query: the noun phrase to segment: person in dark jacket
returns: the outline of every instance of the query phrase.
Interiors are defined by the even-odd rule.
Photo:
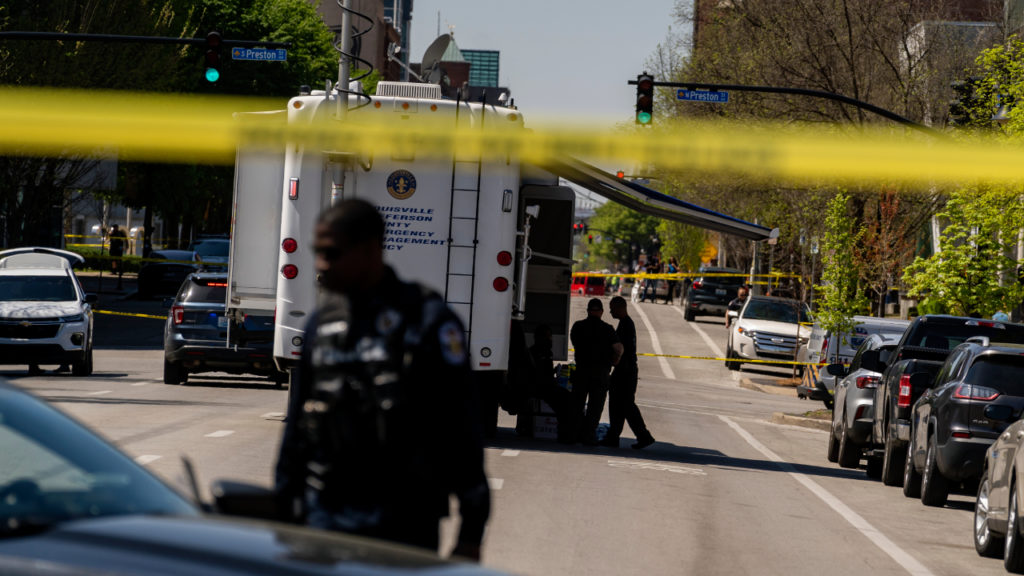
[[[576,368],[573,375],[571,404],[568,414],[571,429],[578,429],[578,441],[587,445],[597,445],[596,431],[604,406],[609,384],[609,374],[612,367],[617,364],[623,352],[623,346],[618,340],[613,327],[601,319],[603,312],[603,305],[601,299],[593,298],[588,302],[587,311],[588,317],[574,323],[570,332],[570,338],[575,350],[575,358]],[[578,426],[574,424],[578,422],[582,423]]]
[[[609,391],[609,427],[601,445],[619,448],[619,437],[623,429],[624,423],[628,423],[637,440],[631,447],[635,449],[643,449],[656,441],[647,428],[635,400],[638,381],[638,369],[636,347],[636,332],[634,322],[628,314],[626,301],[620,297],[613,297],[609,306],[612,317],[619,321],[616,334],[624,349],[622,356],[611,375]]]
[[[438,551],[440,519],[449,513],[449,494],[457,494],[462,525],[453,554],[478,559],[490,505],[490,494],[484,471],[482,439],[470,378],[467,348],[462,324],[438,295],[418,284],[404,282],[383,262],[384,222],[374,206],[362,200],[345,200],[324,213],[316,227],[314,247],[320,282],[326,290],[308,326],[294,393],[290,394],[286,425],[277,463],[275,483],[281,513],[315,527],[379,538]]]

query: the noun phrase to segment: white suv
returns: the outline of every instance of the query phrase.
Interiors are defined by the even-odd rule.
[[[89,376],[93,370],[92,329],[92,305],[96,300],[95,294],[85,294],[72,269],[72,265],[84,262],[84,257],[71,252],[48,248],[18,248],[0,252],[0,364],[28,364],[31,371],[37,371],[40,364],[70,364],[75,376]]]

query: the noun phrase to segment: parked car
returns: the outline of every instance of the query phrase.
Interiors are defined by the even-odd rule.
[[[1008,425],[1005,421],[993,420],[984,415],[989,405],[1007,406],[1015,413],[1021,413],[1024,407],[1024,345],[989,345],[989,337],[976,337],[954,348],[936,377],[933,386],[914,403],[904,485],[914,488],[909,494],[919,493],[922,503],[931,506],[944,506],[951,486],[981,478],[986,452]]]
[[[226,237],[218,236],[198,237],[189,248],[196,254],[196,258],[201,268],[208,270],[226,270],[229,261],[230,239]]]
[[[586,276],[577,274],[572,276],[571,293],[588,296],[605,296],[605,277],[591,276]]]
[[[227,347],[228,318],[225,314],[227,274],[222,272],[197,272],[188,276],[181,286],[176,297],[167,303],[170,309],[165,325],[164,340],[164,382],[168,384],[186,383],[189,373],[214,372],[226,372],[234,374],[253,374],[266,376],[279,385],[287,381],[287,374],[277,370],[273,357],[274,318],[270,316],[247,315],[237,328],[242,332],[237,339],[242,345]]]
[[[989,404],[982,414],[988,420],[1009,425],[986,451],[974,509],[974,544],[979,555],[987,557],[1003,557],[1005,567],[1008,572],[1024,574],[1024,521],[1021,517],[1021,512],[1024,508],[1024,485],[1021,481],[1024,476],[1024,452],[1021,448],[1024,437],[1024,419],[1020,419],[1021,413],[1006,404]]]
[[[83,425],[46,402],[6,382],[0,381],[0,502],[0,572],[5,574],[104,575],[175,574],[231,576],[256,574],[307,575],[372,574],[496,574],[480,566],[439,559],[436,555],[389,543],[269,521],[226,516],[225,512],[240,508],[254,515],[268,516],[267,506],[254,506],[251,491],[244,495],[234,483],[219,481],[211,492],[217,496],[212,506],[194,503]]]
[[[693,280],[686,287],[683,299],[684,317],[686,321],[693,321],[699,315],[712,315],[725,317],[727,310],[728,303],[737,297],[738,288],[743,285],[746,279],[741,270],[728,268],[708,267],[703,267],[699,270],[701,276]]]
[[[854,468],[858,465],[863,447],[870,441],[873,412],[874,392],[882,373],[861,364],[866,357],[874,361],[864,363],[876,369],[878,362],[886,363],[899,338],[883,334],[870,334],[863,339],[848,367],[841,363],[828,364],[827,372],[840,380],[835,389],[835,407],[832,414],[832,425],[828,444],[827,457],[830,462],[839,462],[841,467]]]
[[[880,318],[868,316],[854,316],[852,320],[856,323],[851,333],[835,334],[825,330],[816,322],[812,328],[810,337],[806,345],[800,349],[797,360],[802,362],[817,363],[821,366],[836,364],[848,366],[864,340],[872,334],[881,334],[898,341],[911,322],[907,320]],[[827,370],[821,370],[814,381],[798,386],[798,393],[811,399],[823,401],[827,408],[833,409],[835,389],[840,377]]]
[[[198,268],[195,252],[188,250],[159,250],[150,253],[149,259],[168,260],[164,262],[148,262],[140,268],[137,280],[137,296],[144,299],[175,295],[185,279]]]
[[[726,353],[726,366],[731,370],[738,370],[744,360],[773,361],[787,361],[791,362],[795,359],[797,348],[805,343],[810,334],[810,329],[800,323],[807,323],[810,319],[810,312],[806,304],[797,300],[760,296],[751,296],[729,328],[729,337]]]
[[[64,250],[34,247],[7,250],[0,252],[0,364],[28,364],[31,370],[37,370],[40,364],[70,365],[74,376],[91,376],[93,369],[93,319],[92,304],[97,301],[96,295],[85,293],[72,267],[86,260],[81,256]]]

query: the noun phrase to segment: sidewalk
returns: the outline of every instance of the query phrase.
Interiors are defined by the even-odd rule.
[[[739,387],[764,393],[798,397],[796,386],[799,381],[759,376],[741,376],[739,380]],[[815,418],[809,418],[801,415],[778,412],[774,412],[771,419],[772,423],[791,425],[827,431],[831,430],[831,421]]]

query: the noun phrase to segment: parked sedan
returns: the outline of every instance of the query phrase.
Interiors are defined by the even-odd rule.
[[[274,322],[273,316],[248,315],[234,328],[241,332],[236,339],[242,345],[227,347],[229,317],[225,316],[227,273],[192,273],[182,284],[175,299],[167,303],[170,309],[165,325],[164,383],[179,384],[186,381],[189,373],[210,372],[226,372],[236,374],[254,374],[267,376],[280,385],[287,380],[287,374],[277,370],[272,353]]]
[[[738,370],[744,360],[793,362],[797,348],[805,344],[810,334],[810,329],[800,324],[808,322],[811,313],[802,301],[764,296],[751,296],[730,327],[726,353],[726,366],[731,370]]]
[[[42,400],[0,380],[0,574],[209,575],[226,576],[260,574],[301,575],[378,574],[495,574],[479,566],[440,559],[435,555],[384,542],[284,524],[210,514],[171,487],[84,426]],[[243,498],[229,483],[223,483],[215,507]]]
[[[870,442],[873,414],[874,391],[878,385],[881,373],[866,367],[878,368],[878,362],[885,363],[898,342],[899,336],[876,334],[867,335],[856,351],[848,369],[841,363],[829,364],[827,371],[838,379],[835,391],[835,406],[833,410],[831,432],[829,437],[827,457],[829,461],[837,462],[844,468],[857,468],[862,450]],[[867,358],[872,358],[872,362],[863,362]]]
[[[1024,406],[1024,346],[1006,344],[988,345],[988,337],[973,337],[953,350],[936,376],[934,387],[926,391],[914,405],[911,420],[911,434],[905,476],[905,493],[912,495],[918,491],[923,504],[941,507],[946,501],[950,487],[982,477],[986,452],[1007,426],[1006,422],[990,418],[985,410],[990,406],[1005,406],[1019,414]]]

